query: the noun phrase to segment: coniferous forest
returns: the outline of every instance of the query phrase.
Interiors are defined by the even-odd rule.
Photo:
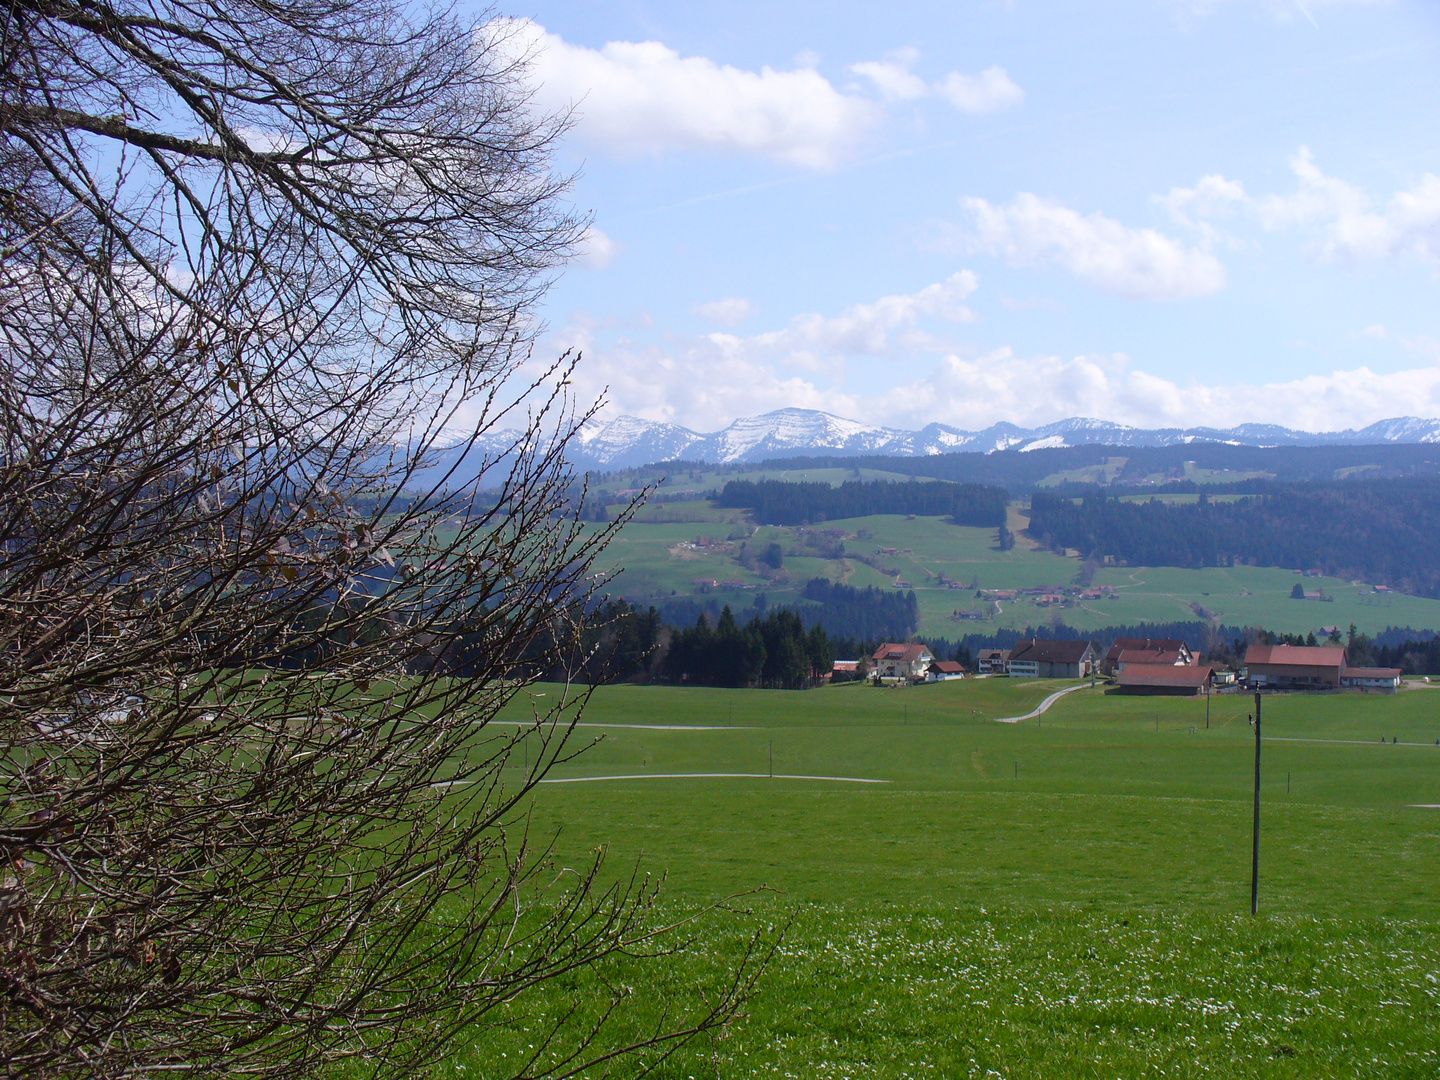
[[[837,487],[823,482],[801,482],[736,480],[727,482],[714,501],[718,506],[749,509],[758,523],[792,525],[884,514],[907,514],[946,517],[959,526],[1001,527],[1006,519],[1007,493],[1001,487],[943,482],[846,481]]]
[[[1203,491],[1197,503],[1128,502],[1094,489],[1077,500],[1044,491],[1033,493],[1029,534],[1044,544],[1077,549],[1086,556],[1115,558],[1133,565],[1193,567],[1248,564],[1325,572],[1331,576],[1360,579],[1432,598],[1440,595],[1440,481],[1429,476],[1353,482],[1246,485],[1256,492],[1235,502],[1213,502]]]
[[[671,681],[712,686],[796,689],[812,686],[830,673],[835,656],[825,631],[817,625],[807,632],[798,614],[787,609],[778,609],[763,617],[754,617],[742,627],[726,605],[713,629],[703,614],[693,627],[673,633],[664,664],[664,672]]]

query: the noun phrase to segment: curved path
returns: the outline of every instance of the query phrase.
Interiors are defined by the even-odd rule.
[[[1054,693],[1045,698],[1035,709],[1025,715],[1003,718],[997,718],[997,722],[1006,723],[1017,723],[1036,718],[1043,714],[1058,700],[1065,695],[1075,691],[1088,688],[1088,684],[1081,684],[1065,688]]]
[[[810,780],[870,784],[883,784],[891,781],[880,779],[832,776],[747,773],[717,773],[656,773],[553,778],[544,778],[537,782],[547,784],[589,782],[615,780],[668,779],[713,778],[748,778]]]

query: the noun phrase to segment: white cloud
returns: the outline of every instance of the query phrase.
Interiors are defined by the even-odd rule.
[[[869,61],[852,65],[850,71],[869,80],[886,101],[913,100],[933,95],[943,98],[960,111],[975,114],[980,114],[1017,106],[1024,101],[1024,92],[1000,66],[993,66],[974,76],[952,71],[932,86],[911,70],[919,55],[918,50],[908,48],[888,53],[883,61]]]
[[[963,251],[997,255],[1013,266],[1056,265],[1092,285],[1121,294],[1149,300],[1175,300],[1207,295],[1223,289],[1226,279],[1224,267],[1211,253],[1184,245],[1156,230],[1132,228],[1098,213],[1084,215],[1057,202],[1022,192],[1007,205],[995,205],[982,198],[968,197],[960,200],[970,219],[970,227],[950,238]]]
[[[1265,422],[1320,432],[1360,426],[1398,415],[1440,416],[1440,365],[1380,374],[1365,367],[1282,382],[1220,386],[1182,384],[1139,370],[1126,371],[1110,359],[1092,356],[1017,358],[1004,349],[980,358],[945,357],[919,385],[897,389],[882,405],[897,418],[905,399],[925,401],[924,411],[910,410],[914,423],[923,415],[972,429],[1001,419],[1032,425],[1073,416],[1092,416],[1143,427],[1184,426],[1232,427],[1245,422]]]
[[[910,70],[919,56],[918,50],[907,48],[889,53],[883,61],[869,61],[851,65],[850,71],[869,80],[885,100],[913,100],[927,96],[931,92],[928,84]]]
[[[752,415],[784,407],[816,408],[852,416],[862,409],[862,398],[838,388],[819,385],[813,377],[791,372],[743,347],[735,347],[738,339],[725,335],[673,338],[663,346],[627,339],[601,344],[588,331],[573,328],[554,337],[555,346],[576,348],[585,354],[573,380],[578,400],[589,401],[604,395],[610,404],[606,415],[627,414],[681,424],[700,430],[716,430],[738,416]]]
[[[1378,211],[1365,191],[1341,179],[1327,175],[1318,167],[1309,149],[1302,146],[1290,162],[1298,183],[1293,193],[1250,196],[1241,183],[1216,175],[1203,177],[1194,189],[1176,188],[1158,200],[1180,222],[1212,236],[1211,221],[1243,211],[1266,232],[1300,228],[1314,235],[1313,252],[1323,258],[1361,261],[1409,255],[1430,263],[1440,263],[1440,177],[1427,173],[1411,188],[1395,193]]]
[[[594,269],[605,269],[623,249],[623,245],[619,244],[602,231],[592,225],[587,229],[578,246],[575,257],[581,263]]]
[[[974,322],[977,316],[962,302],[978,288],[978,277],[967,269],[911,294],[890,295],[871,303],[853,305],[840,315],[827,317],[816,312],[798,316],[784,329],[744,339],[714,334],[714,339],[726,348],[781,358],[787,366],[820,370],[832,359],[853,356],[883,356],[899,351],[940,351],[938,340],[918,327],[919,320],[928,317],[954,322]]]
[[[1002,67],[993,66],[984,70],[977,76],[970,76],[957,72],[950,73],[937,87],[937,92],[959,110],[969,113],[984,113],[1017,106],[1024,101],[1024,91],[1013,82]]]
[[[1074,416],[1090,416],[1143,427],[1206,426],[1225,428],[1253,421],[1318,431],[1353,428],[1398,415],[1440,416],[1440,341],[1405,337],[1378,325],[1358,332],[1365,338],[1394,341],[1417,358],[1408,369],[1384,373],[1361,367],[1282,381],[1212,385],[1196,380],[1181,382],[1150,373],[1122,354],[1018,357],[1007,347],[980,354],[962,351],[924,330],[925,320],[969,321],[975,317],[965,302],[979,287],[974,272],[963,270],[923,289],[852,306],[834,317],[812,312],[795,318],[781,329],[759,334],[668,335],[658,342],[639,327],[605,326],[580,319],[547,341],[546,354],[573,347],[585,355],[573,381],[580,401],[608,392],[609,414],[626,413],[706,431],[718,430],[737,418],[789,406],[818,409],[866,422],[914,428],[937,421],[973,431],[1002,420],[1032,426]]]
[[[1198,217],[1212,217],[1225,215],[1238,205],[1243,205],[1248,199],[1242,183],[1229,180],[1218,174],[1211,174],[1201,178],[1194,189],[1173,188],[1169,194],[1158,199],[1179,221],[1191,223]]]
[[[1204,426],[1226,428],[1253,421],[1316,431],[1351,429],[1399,415],[1440,416],[1440,362],[1384,374],[1363,366],[1284,381],[1214,385],[1181,383],[1128,366],[1124,356],[1017,356],[1007,347],[982,355],[939,355],[922,366],[913,355],[902,361],[870,361],[845,373],[832,364],[816,371],[796,371],[745,345],[745,340],[723,335],[673,340],[665,347],[626,341],[601,347],[584,332],[572,332],[565,342],[586,349],[576,384],[583,395],[609,387],[610,411],[675,422],[702,431],[718,430],[737,418],[789,406],[820,409],[865,422],[912,428],[938,421],[971,431],[1004,420],[1029,427],[1073,416],[1090,416],[1143,427]]]
[[[596,147],[616,155],[658,153],[680,148],[763,154],[805,168],[830,168],[852,151],[881,120],[881,106],[867,98],[842,92],[810,66],[781,72],[766,66],[757,72],[719,64],[705,57],[685,57],[660,42],[610,42],[598,50],[571,44],[532,21],[522,20],[497,24],[492,34],[512,34],[513,47],[528,47],[537,103],[551,111],[575,107],[577,134]]]
[[[741,297],[726,297],[718,300],[696,305],[691,309],[694,313],[713,321],[728,325],[737,325],[755,314],[756,308],[748,299]]]

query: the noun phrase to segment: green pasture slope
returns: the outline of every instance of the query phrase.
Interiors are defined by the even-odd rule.
[[[697,1041],[656,1074],[667,1077],[1434,1077],[1440,1074],[1440,808],[1440,774],[1440,688],[1389,695],[1265,698],[1261,918],[1248,917],[1253,734],[1250,697],[1231,694],[1204,700],[1122,698],[1086,688],[1062,698],[1039,720],[1000,725],[994,718],[1023,714],[1064,683],[971,679],[898,691],[851,685],[795,693],[616,686],[597,691],[577,736],[600,741],[551,777],[642,776],[544,785],[533,799],[531,835],[556,837],[556,865],[581,865],[596,845],[609,844],[611,870],[640,865],[666,874],[667,912],[760,886],[773,890],[748,898],[751,916],[708,921],[698,944],[657,975],[622,967],[611,978],[636,980],[637,1024],[720,978],[749,931],[794,920],[745,1019],[727,1039]],[[599,1001],[577,981],[520,1002],[441,1071],[448,1076],[494,1074],[494,1061],[514,1061],[544,1021],[572,1003]],[[517,722],[561,691],[550,685],[506,714]],[[660,773],[762,773],[756,778],[660,778]],[[884,780],[882,784],[780,778],[799,775]]]
[[[1371,634],[1392,625],[1440,629],[1440,600],[1401,595],[1376,595],[1367,585],[1331,578],[1301,578],[1289,570],[1260,567],[1207,568],[1203,569],[1107,567],[1097,570],[1093,584],[1114,586],[1116,598],[1088,600],[1070,608],[1043,608],[1026,598],[994,604],[974,597],[974,589],[948,589],[940,578],[1001,590],[1070,585],[1082,567],[1079,558],[1038,549],[1023,536],[1009,552],[996,550],[996,530],[952,526],[941,519],[885,515],[824,523],[816,528],[844,531],[847,557],[839,560],[788,554],[783,565],[789,581],[776,584],[741,568],[729,554],[686,545],[698,539],[748,538],[760,547],[776,541],[788,550],[804,551],[803,535],[791,528],[745,525],[740,511],[715,509],[706,501],[648,505],[641,512],[651,519],[629,524],[602,558],[603,565],[619,570],[611,588],[643,604],[700,593],[696,580],[741,581],[745,587],[719,591],[719,598],[737,607],[748,606],[762,589],[771,605],[793,602],[804,580],[819,576],[858,586],[894,587],[889,569],[914,586],[921,609],[921,634],[954,639],[967,633],[1045,625],[1057,618],[1078,629],[1198,619],[1202,612],[1228,625],[1261,625],[1274,631],[1308,633],[1322,626],[1356,627]],[[1303,580],[1307,590],[1322,590],[1329,601],[1298,601],[1289,597],[1295,583]],[[982,613],[984,620],[956,620],[955,611]],[[1018,532],[1028,521],[1014,512],[1011,527]],[[896,555],[876,555],[889,546],[900,550]],[[852,556],[868,556],[881,564],[877,567]]]

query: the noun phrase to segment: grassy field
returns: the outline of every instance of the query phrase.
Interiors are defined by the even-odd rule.
[[[801,693],[613,687],[598,692],[577,734],[600,741],[551,778],[641,776],[545,785],[532,801],[532,834],[556,836],[557,863],[571,866],[608,843],[612,869],[640,864],[668,876],[666,894],[675,910],[762,885],[749,919],[714,922],[702,941],[637,997],[641,1020],[716,978],[739,953],[746,928],[795,918],[750,1013],[728,1040],[698,1043],[665,1067],[659,1076],[1435,1077],[1440,1061],[1440,808],[1440,772],[1440,690],[1416,689],[1393,696],[1278,696],[1265,699],[1261,919],[1248,913],[1252,758],[1251,698],[1229,694],[1205,701],[1121,698],[1084,688],[1061,699],[1038,720],[1000,725],[994,718],[1024,714],[1062,683],[974,679],[903,690],[842,686]],[[532,1027],[584,989],[574,985],[524,1002],[443,1071],[491,1073],[486,1061],[521,1051]],[[530,704],[551,704],[560,687],[537,687],[545,697],[515,704],[507,718],[522,722]],[[754,778],[660,778],[660,773],[760,773]],[[885,780],[882,784],[779,778],[797,775]]]
[[[794,482],[822,482],[837,485],[847,480],[889,480],[903,482],[933,478],[870,468],[842,468],[750,469],[732,465],[700,467],[688,470],[666,469],[652,466],[620,471],[595,484],[595,490],[616,493],[631,491],[646,485],[658,485],[665,492],[706,491],[721,488],[729,480],[759,480],[770,479]],[[1257,478],[1270,478],[1273,474],[1258,470],[1231,470],[1203,468],[1187,461],[1183,466],[1168,473],[1158,473],[1135,478],[1134,482],[1162,484],[1179,480],[1221,485]],[[1128,456],[1116,455],[1095,464],[1053,473],[1041,479],[1037,486],[1048,487],[1066,483],[1107,484],[1116,480],[1129,462]],[[1336,478],[1370,469],[1372,465],[1337,471]]]
[[[1071,608],[1042,608],[1028,598],[994,604],[974,597],[975,588],[947,589],[941,578],[990,590],[1070,585],[1082,567],[1079,558],[1038,549],[1023,536],[1010,551],[997,551],[995,530],[952,526],[941,519],[887,515],[830,522],[818,527],[846,532],[846,559],[787,555],[784,568],[788,581],[771,582],[738,566],[731,550],[696,549],[694,540],[777,542],[790,551],[804,552],[804,536],[796,529],[738,524],[736,511],[717,511],[702,501],[646,506],[653,519],[630,524],[604,558],[610,566],[622,568],[613,588],[644,603],[701,593],[696,580],[739,581],[744,585],[721,593],[723,600],[737,607],[748,606],[761,588],[772,605],[795,600],[797,587],[810,577],[824,577],[858,586],[892,587],[895,578],[913,584],[921,607],[921,634],[955,639],[967,633],[1045,625],[1057,618],[1078,629],[1149,622],[1191,621],[1205,614],[1229,625],[1261,625],[1276,631],[1309,633],[1321,626],[1355,626],[1371,634],[1389,626],[1440,627],[1440,601],[1396,594],[1376,596],[1367,585],[1331,578],[1300,578],[1291,571],[1264,567],[1208,568],[1204,569],[1108,567],[1097,571],[1093,584],[1114,586],[1114,598],[1089,600]],[[1331,598],[1327,601],[1295,601],[1289,595],[1297,580]],[[1013,506],[1011,528],[1018,532],[1028,521]],[[984,614],[983,621],[956,620],[957,610]],[[892,547],[899,553],[879,556],[880,549]],[[866,556],[880,565],[865,564],[854,556]]]

